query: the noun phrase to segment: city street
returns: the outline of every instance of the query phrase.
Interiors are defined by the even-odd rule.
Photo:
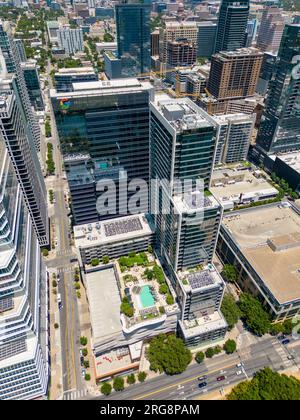
[[[69,190],[67,182],[64,178],[63,163],[59,147],[59,143],[51,107],[50,98],[46,98],[51,114],[51,124],[53,152],[56,170],[54,178],[47,182],[48,187],[53,189],[55,201],[54,212],[51,221],[55,229],[56,255],[47,263],[48,267],[55,268],[59,277],[58,288],[62,301],[62,307],[60,310],[61,353],[62,354],[63,386],[64,394],[74,390],[84,390],[84,386],[81,375],[80,356],[79,357],[80,343],[80,323],[78,309],[76,292],[74,286],[74,273],[75,265],[70,260],[75,258],[70,241],[70,222],[68,217],[69,209],[67,199],[65,192]],[[52,69],[49,65],[48,72]]]
[[[182,400],[196,399],[215,390],[220,390],[220,396],[223,389],[253,376],[255,372],[262,369],[267,366],[271,367],[274,371],[280,371],[294,368],[299,372],[300,360],[300,342],[294,343],[285,348],[276,338],[263,338],[255,344],[245,348],[241,351],[230,356],[224,355],[218,356],[200,365],[194,364],[189,366],[187,370],[182,374],[178,376],[173,376],[161,375],[142,384],[137,384],[132,386],[121,393],[114,393],[108,397],[98,397],[99,400]],[[207,387],[201,390],[197,387],[199,383],[198,378],[205,375],[208,378],[200,382],[207,382]],[[295,360],[288,360],[288,355],[295,355]],[[217,378],[223,376],[226,378],[218,383]],[[244,363],[244,368],[236,366],[241,363]],[[237,375],[237,371],[242,371],[242,375]],[[88,396],[82,399],[90,399]]]

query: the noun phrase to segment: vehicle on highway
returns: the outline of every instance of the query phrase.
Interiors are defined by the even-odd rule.
[[[61,294],[59,293],[58,292],[57,297],[58,307],[60,311],[63,307],[62,304]]]
[[[225,376],[221,376],[217,378],[217,381],[220,382],[225,380],[227,378]]]
[[[244,373],[240,370],[236,372],[237,377],[238,376],[240,376]]]
[[[289,341],[291,340],[287,339],[282,341],[282,345],[287,345],[291,342]]]
[[[207,380],[207,376],[205,375],[201,377],[198,377],[198,381],[202,382],[206,380]]]
[[[207,387],[208,384],[205,382],[201,382],[203,383],[199,383],[198,387],[201,389]]]

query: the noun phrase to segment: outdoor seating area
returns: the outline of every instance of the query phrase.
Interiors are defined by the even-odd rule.
[[[120,258],[117,265],[120,272],[119,274],[121,286],[121,294],[132,307],[134,311],[129,323],[141,321],[160,316],[165,313],[164,307],[174,304],[174,300],[171,294],[162,269],[151,252],[136,254],[132,253],[127,257]]]

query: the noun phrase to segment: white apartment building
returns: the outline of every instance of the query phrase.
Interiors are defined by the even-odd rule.
[[[0,143],[0,400],[27,400],[45,396],[47,392],[49,371],[48,358],[48,348],[47,291],[46,270],[42,260],[39,244],[33,228],[32,220],[25,204],[24,197],[4,142],[1,138]]]
[[[76,52],[80,52],[84,50],[84,47],[83,32],[81,28],[76,28],[74,29],[69,26],[70,25],[66,25],[58,29],[57,33],[58,39],[58,43],[60,48],[63,48],[68,55],[75,54]]]

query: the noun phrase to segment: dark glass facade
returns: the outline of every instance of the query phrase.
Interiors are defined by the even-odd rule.
[[[92,159],[102,160],[106,162],[109,167],[122,166],[128,173],[128,178],[140,178],[149,180],[149,92],[118,94],[107,96],[91,96],[83,94],[82,96],[70,99],[70,106],[68,110],[61,109],[61,101],[54,98],[53,104],[58,132],[63,154],[78,153],[89,153]]]
[[[299,70],[297,70],[300,52],[300,25],[286,25],[282,39],[277,60],[274,66],[272,78],[269,84],[269,89],[266,101],[266,108],[262,120],[257,139],[257,145],[267,153],[274,153],[291,151],[291,150],[300,150],[300,85]]]
[[[80,95],[73,96],[68,99],[59,99],[60,97],[53,97],[52,102],[62,151],[65,156],[78,153],[90,154],[92,165],[96,165],[93,170],[91,182],[84,180],[91,176],[90,169],[86,178],[84,174],[86,169],[81,174],[81,168],[72,170],[72,182],[71,189],[73,193],[81,196],[89,191],[93,201],[89,211],[85,211],[88,205],[84,199],[76,200],[77,204],[76,210],[75,221],[82,224],[97,221],[96,202],[97,197],[96,190],[96,184],[100,179],[114,179],[117,190],[119,176],[124,179],[123,172],[127,172],[128,182],[137,178],[149,182],[149,111],[150,89],[139,90],[131,92],[121,93],[116,88],[116,93],[109,95],[91,95],[85,91]],[[62,100],[66,100],[68,105],[62,106]],[[120,216],[119,211],[113,216]]]
[[[128,77],[133,76],[137,76],[144,73],[149,73],[151,69],[151,38],[150,21],[151,5],[139,3],[133,4],[129,4],[124,4],[116,5],[115,11],[117,30],[118,56],[121,60],[122,64],[122,75]]]
[[[228,51],[233,51],[246,46],[247,36],[246,37],[247,26],[250,8],[250,0],[244,0],[238,1],[232,0],[223,0],[220,8],[218,25],[216,39],[215,52]]]
[[[23,70],[25,81],[25,82],[28,92],[31,104],[37,112],[38,111],[43,111],[44,109],[44,104],[42,96],[39,78],[38,74],[37,69],[34,65],[32,68],[28,68],[24,67]]]

